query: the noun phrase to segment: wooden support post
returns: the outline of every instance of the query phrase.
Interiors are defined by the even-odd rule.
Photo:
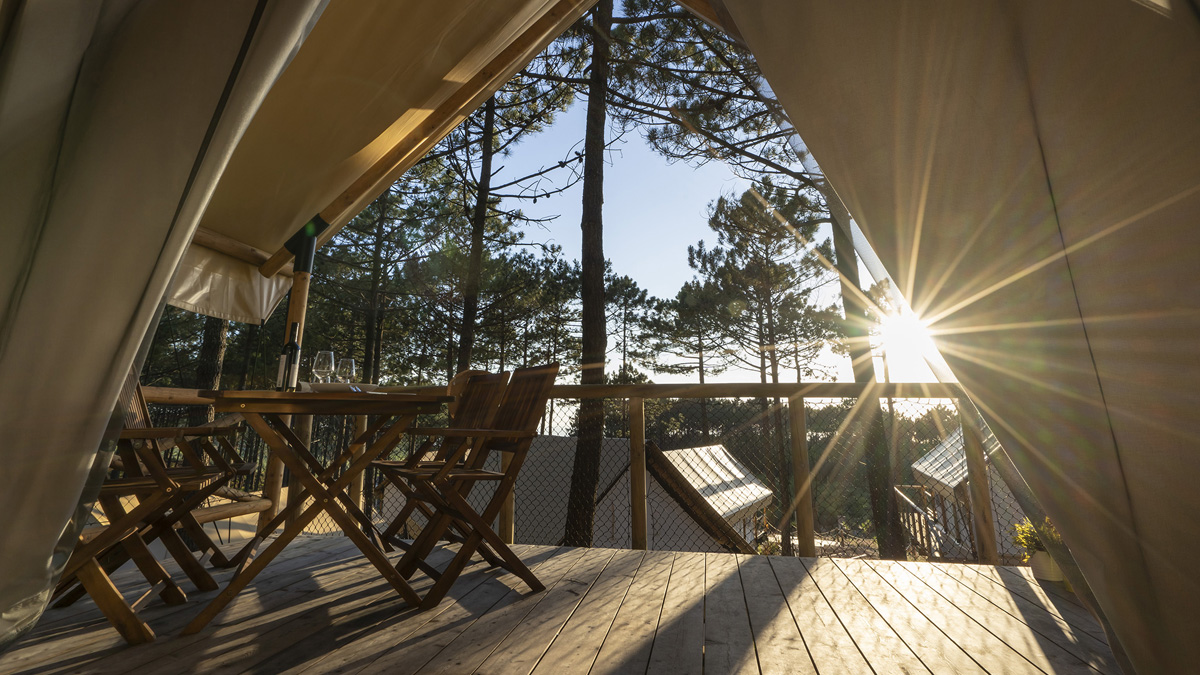
[[[628,402],[630,427],[630,487],[632,534],[632,548],[645,551],[648,547],[647,479],[644,398],[629,398]]]
[[[305,445],[311,447],[313,415],[295,415],[292,420],[292,427],[297,436]],[[302,490],[293,476],[288,488],[286,503],[290,509],[299,500],[299,496]],[[285,522],[285,527],[293,524],[303,509],[298,509],[293,510]]]
[[[511,545],[515,543],[515,487],[509,492],[501,508],[499,515],[499,535],[504,543]],[[501,472],[507,472],[513,457],[508,453],[503,453],[501,459]]]
[[[974,417],[973,408],[968,402],[959,405],[968,475],[968,484],[978,557],[980,563],[991,565],[999,564],[999,560],[990,489],[982,435]]]
[[[288,313],[285,331],[294,323],[299,324],[297,341],[302,345],[311,271],[296,269],[292,279],[292,286],[289,298]],[[284,468],[282,461],[272,455],[268,463],[264,480],[263,497],[271,500],[272,506],[260,514],[258,522],[259,535],[265,536],[271,534],[260,530],[275,517],[279,510]]]
[[[366,513],[366,505],[364,499],[364,483],[366,471],[358,474],[352,481],[348,488],[348,494],[351,500],[362,509]],[[356,438],[366,432],[368,423],[367,415],[356,415],[354,419],[353,437]],[[354,459],[360,457],[365,450],[365,445],[362,444],[352,447],[352,454]]]
[[[816,552],[812,498],[812,491],[807,438],[806,416],[803,397],[797,396],[789,400],[790,443],[792,459],[796,524],[798,541],[797,554],[801,557],[816,557]]]

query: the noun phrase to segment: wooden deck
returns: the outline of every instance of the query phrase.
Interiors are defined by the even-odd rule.
[[[1052,586],[1041,587],[1022,569],[962,565],[517,546],[549,590],[532,595],[511,575],[475,565],[459,580],[447,601],[428,613],[406,609],[371,566],[342,537],[304,537],[294,544],[202,634],[182,638],[175,636],[210,593],[191,593],[188,604],[170,608],[155,598],[141,612],[160,636],[156,643],[126,647],[87,599],[70,608],[47,611],[35,631],[0,657],[0,673],[208,673],[212,672],[561,673],[1016,673],[1119,673],[1098,626],[1072,596]],[[143,591],[123,572],[117,584],[133,596]],[[429,583],[418,578],[418,591]]]

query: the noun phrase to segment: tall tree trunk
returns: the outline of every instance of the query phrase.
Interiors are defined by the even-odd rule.
[[[377,342],[382,300],[383,248],[386,231],[384,225],[386,209],[381,207],[379,216],[376,220],[372,252],[371,275],[371,285],[364,327],[364,360],[362,378],[364,382],[374,383],[378,381]]]
[[[702,431],[703,442],[707,445],[710,441],[710,426],[708,414],[708,398],[701,398],[700,403]],[[698,336],[698,364],[699,382],[701,385],[705,384],[705,360],[703,344],[703,336]]]
[[[581,227],[582,233],[581,269],[582,279],[582,361],[581,383],[586,384],[603,384],[607,342],[604,291],[604,266],[602,215],[603,207],[603,163],[607,120],[606,111],[609,74],[609,33],[612,21],[613,0],[600,0],[592,12],[593,43],[587,107]],[[573,467],[567,512],[564,543],[569,546],[592,546],[595,496],[599,478],[599,463],[603,432],[603,399],[583,399],[579,411],[579,435]]]
[[[784,442],[782,408],[780,399],[776,396],[772,402],[772,414],[773,438],[777,453],[779,470],[777,483],[779,487],[780,504],[784,511],[788,513],[792,499],[791,478],[793,474],[791,463],[790,446]],[[767,331],[771,380],[773,384],[779,384],[779,349],[774,309],[769,302],[766,309]],[[793,516],[780,522],[781,544],[781,554],[791,556],[795,553],[792,542]]]
[[[376,334],[374,348],[374,373],[369,383],[378,384],[380,380],[382,364],[382,341],[384,326],[384,318],[381,304],[375,327]]]
[[[860,426],[866,430],[863,436],[863,455],[866,469],[873,524],[880,556],[885,559],[906,559],[905,539],[894,487],[894,459],[889,451],[882,413],[877,400],[863,401],[859,408]],[[845,330],[856,382],[860,384],[869,384],[875,380],[873,362],[868,341],[867,310],[861,298],[856,255],[851,242],[840,227],[833,227],[837,269],[841,278],[843,308],[846,318]],[[849,217],[841,208],[830,214],[836,219]],[[831,200],[831,212],[836,210]]]
[[[461,327],[457,370],[461,372],[470,368],[477,321],[485,226],[490,195],[490,182],[492,175],[493,143],[495,120],[495,96],[486,101],[481,149],[481,165],[474,209],[471,220],[471,235],[468,271],[465,282],[463,318]]]
[[[254,349],[261,327],[258,325],[250,325],[244,335],[245,342],[238,387],[239,390],[245,390],[249,374],[252,370]]]
[[[227,345],[228,321],[214,317],[206,317],[204,324],[197,365],[195,386],[199,389],[218,389]],[[214,412],[212,406],[194,406],[189,409],[189,425],[197,426],[214,420]]]

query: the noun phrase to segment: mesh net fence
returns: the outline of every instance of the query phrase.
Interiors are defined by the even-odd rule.
[[[957,412],[951,399],[884,398],[873,408],[857,399],[805,399],[804,421],[811,488],[810,494],[816,555],[835,557],[904,557],[915,560],[975,561],[979,559],[965,449]],[[685,551],[752,551],[764,554],[797,554],[801,549],[793,518],[784,519],[796,497],[792,420],[787,401],[756,398],[648,399],[644,401],[647,448],[647,542],[650,549]],[[577,436],[578,400],[552,399],[514,490],[514,539],[515,543],[631,548],[629,408],[625,399],[605,400],[605,435],[597,450],[581,452]],[[988,462],[988,496],[1001,563],[1019,564],[1024,552],[1015,542],[1013,525],[1025,519],[1011,492]],[[361,505],[380,529],[387,527],[401,510],[405,498],[383,475],[371,468],[366,473]],[[313,455],[325,465],[332,461],[356,434],[353,417],[321,416],[314,418],[311,434]],[[248,492],[261,492],[269,453],[260,437],[245,430],[237,438],[239,453],[260,468],[252,475],[238,478],[232,487]],[[321,514],[305,530],[313,534],[337,534],[342,531],[327,514]],[[161,425],[186,422],[179,408],[157,408],[152,412]],[[406,459],[425,439],[407,435],[389,458]],[[400,536],[414,537],[425,523],[419,511],[401,525]],[[481,483],[468,498],[480,509],[490,496],[490,486]],[[573,483],[576,490],[592,495],[589,514],[586,502],[570,508]],[[444,415],[418,420],[420,427],[445,425]],[[488,468],[499,469],[499,459],[491,456]]]

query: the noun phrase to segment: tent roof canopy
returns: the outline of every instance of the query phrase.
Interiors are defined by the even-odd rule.
[[[327,241],[585,11],[593,0],[448,0],[436,3],[369,0],[351,3],[330,3],[266,98],[236,148],[214,192],[172,292],[171,303],[199,312],[252,322],[264,321],[287,291],[287,264],[292,257],[283,244],[317,214],[332,226],[318,236],[318,246]]]

